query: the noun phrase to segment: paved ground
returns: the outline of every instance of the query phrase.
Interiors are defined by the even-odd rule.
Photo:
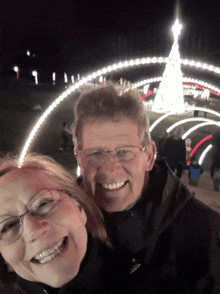
[[[195,192],[195,194],[196,198],[200,200],[206,204],[219,213],[220,213],[220,193],[213,190],[213,184],[211,176],[210,176],[209,172],[205,171],[202,175],[200,179],[198,187],[190,186],[188,184],[188,178],[187,171],[184,171],[183,176],[182,174],[181,180],[189,189],[191,191]]]

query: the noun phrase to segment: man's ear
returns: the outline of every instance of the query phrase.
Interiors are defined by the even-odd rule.
[[[82,159],[79,155],[78,157],[77,154],[78,150],[75,150],[74,155],[75,153],[75,157],[79,166],[81,167],[82,163]]]
[[[156,146],[155,142],[153,141],[152,140],[150,144],[145,151],[146,155],[146,164],[145,162],[146,171],[148,171],[152,170],[153,167],[155,162],[157,149]]]

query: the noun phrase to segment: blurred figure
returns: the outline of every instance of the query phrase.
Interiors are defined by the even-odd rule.
[[[215,132],[212,137],[212,146],[213,144],[212,151],[212,163],[211,167],[210,174],[213,180],[213,186],[215,191],[220,191],[219,188],[220,177],[219,173],[220,167],[220,130],[219,130]]]
[[[69,140],[70,135],[72,135],[72,134],[71,130],[70,130],[65,122],[64,121],[62,128],[61,136],[62,138],[62,143],[60,148],[58,148],[62,151],[67,151],[69,149],[73,149],[73,145],[71,141],[73,140]],[[70,145],[72,146],[70,148],[69,144]],[[69,143],[70,141],[70,144]]]
[[[214,168],[213,175],[213,186],[215,191],[220,192],[220,167],[218,168]]]
[[[190,161],[192,149],[191,146],[191,140],[192,139],[188,138],[185,140],[186,148],[186,164],[189,160]]]
[[[195,155],[191,158],[191,162],[189,168],[189,175],[188,173],[189,179],[189,185],[196,186],[198,186],[199,178],[200,180],[201,175],[203,172],[202,166],[198,163],[198,160],[196,155]]]
[[[163,129],[158,141],[157,148],[157,160],[162,160],[163,158],[163,148],[165,143],[169,136],[169,135],[165,129]]]
[[[182,174],[186,159],[186,148],[185,141],[181,138],[183,133],[183,129],[180,125],[180,127],[177,127],[172,137],[168,138],[164,145],[163,151],[163,155],[165,159],[165,160],[171,169],[176,175],[179,179],[180,178]]]

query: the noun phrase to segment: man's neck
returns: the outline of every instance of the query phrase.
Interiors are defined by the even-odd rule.
[[[103,202],[100,204],[101,203],[97,203],[99,207],[100,207],[105,211],[109,213],[112,213],[117,212],[130,210],[136,203],[139,199],[140,199],[141,195],[136,201],[131,203],[127,203],[123,201],[120,200],[122,199],[112,199],[108,201]]]

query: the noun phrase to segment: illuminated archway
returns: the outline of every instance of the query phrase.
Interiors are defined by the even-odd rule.
[[[220,89],[216,87],[215,86],[205,82],[206,81],[199,80],[189,77],[183,77],[182,81],[184,82],[193,83],[192,87],[193,86],[194,86],[200,89],[207,89],[212,93],[218,96],[220,96]],[[162,77],[155,77],[153,78],[145,79],[145,80],[134,83],[133,86],[134,88],[138,88],[147,84],[150,84],[156,82],[160,82],[162,79]],[[154,93],[154,90],[149,93],[145,94],[147,95],[142,96],[142,100]]]
[[[65,91],[58,97],[55,100],[45,111],[41,116],[35,125],[28,137],[25,143],[19,158],[19,162],[18,166],[21,167],[25,156],[32,141],[37,132],[47,117],[53,110],[55,108],[65,99],[72,93],[87,83],[101,76],[114,71],[119,70],[130,67],[148,64],[165,63],[168,61],[168,57],[165,58],[161,57],[143,58],[133,59],[126,61],[113,64],[96,71],[83,78],[75,84]],[[194,68],[204,69],[217,74],[220,74],[220,68],[205,63],[201,63],[197,61],[189,60],[185,59],[181,60],[181,64],[187,66],[196,67]]]
[[[208,140],[210,140],[212,137],[212,135],[210,135],[204,138],[198,143],[197,144],[194,148],[191,153],[191,157],[192,157],[201,145]]]
[[[206,122],[199,124],[196,125],[191,128],[183,134],[182,139],[184,139],[184,140],[194,131],[204,126],[212,125],[215,124],[213,125],[218,125],[220,128],[220,123],[219,123],[215,121],[211,122]]]
[[[151,125],[149,129],[150,131],[151,133],[155,127],[163,120],[169,116],[173,115],[174,114],[176,113],[173,111],[170,112],[163,115],[159,118]],[[195,110],[204,111],[209,113],[213,113],[212,114],[217,116],[220,117],[220,113],[217,112],[213,110],[205,108],[199,107],[187,107],[186,110]]]
[[[197,118],[189,118],[181,120],[175,123],[168,128],[167,128],[166,132],[169,133],[175,128],[180,125],[183,124],[187,123],[188,122],[197,121],[212,122],[214,121],[209,119],[203,118],[199,118],[199,117]]]
[[[199,163],[201,166],[206,155],[211,149],[213,146],[211,143],[210,145],[208,145],[201,155],[199,161]]]

